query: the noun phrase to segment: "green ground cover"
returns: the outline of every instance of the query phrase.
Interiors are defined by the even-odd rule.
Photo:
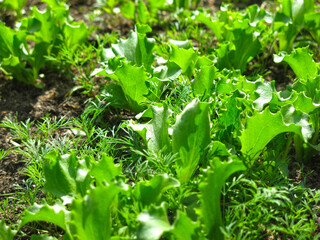
[[[75,20],[70,16],[67,2],[55,0],[42,0],[47,4],[44,11],[34,6],[28,14],[23,13],[25,1],[10,1],[2,0],[0,7],[15,14],[16,18],[13,28],[0,21],[0,70],[14,80],[40,87],[43,69],[62,71],[79,83],[72,89],[88,96],[88,103],[81,117],[70,119],[49,116],[38,121],[19,122],[13,117],[4,118],[0,126],[11,129],[15,141],[19,144],[1,152],[3,158],[9,154],[18,153],[24,155],[26,180],[14,195],[4,199],[1,204],[0,239],[8,240],[16,238],[47,239],[245,239],[316,239],[320,238],[319,213],[320,191],[305,184],[306,175],[299,183],[289,171],[292,163],[303,165],[318,162],[320,148],[319,139],[320,82],[319,71],[320,15],[316,2],[310,0],[284,0],[265,2],[265,8],[247,3],[242,10],[238,8],[243,2],[224,2],[218,11],[213,11],[202,3],[188,0],[108,1],[99,0],[88,16],[86,24]],[[115,16],[121,20],[131,22],[134,26],[127,36],[119,36],[114,32],[101,34],[95,24],[104,14]],[[129,112],[136,117],[117,124],[106,121],[106,116],[115,110]],[[271,66],[284,71],[275,79],[267,79],[271,74]],[[19,205],[25,209],[14,219],[7,217]],[[293,72],[291,78],[286,76],[288,69]]]

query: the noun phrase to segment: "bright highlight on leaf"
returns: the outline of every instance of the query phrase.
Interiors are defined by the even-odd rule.
[[[289,55],[285,54],[286,53],[281,53],[278,55],[274,55],[274,60],[277,64],[283,61],[287,62],[293,70],[299,79],[306,81],[311,78],[312,78],[316,77],[318,73],[318,69],[317,66],[312,57],[308,52],[308,48],[299,48],[295,50]]]
[[[275,114],[270,112],[269,108],[267,108],[262,112],[257,112],[251,117],[247,118],[246,124],[246,128],[241,132],[240,140],[242,145],[241,151],[243,154],[251,159],[255,159],[263,150],[268,143],[276,136],[281,133],[288,132],[292,132],[300,136],[305,141],[309,140],[313,131],[312,127],[308,122],[309,120],[307,115],[298,111],[296,111],[292,105],[288,105],[279,112]]]
[[[206,148],[210,142],[210,128],[209,107],[208,103],[204,103],[199,101],[198,99],[194,99],[191,103],[187,105],[181,114],[177,116],[176,124],[173,126],[172,141],[172,146],[173,152],[179,154],[179,160],[177,166],[177,171],[180,182],[184,183],[188,182],[196,170],[205,153]]]
[[[172,113],[172,112],[165,103],[163,106],[151,106],[153,117],[149,123],[145,124],[130,124],[129,126],[139,133],[147,144],[150,151],[157,154],[160,151],[165,149],[168,153],[171,149],[168,130],[169,130],[168,119]]]
[[[21,227],[25,225],[30,222],[37,221],[44,221],[52,223],[62,228],[63,230],[68,231],[67,222],[70,221],[71,213],[59,202],[52,206],[50,206],[47,204],[40,204],[42,205],[35,204],[31,207],[27,209],[20,225]]]

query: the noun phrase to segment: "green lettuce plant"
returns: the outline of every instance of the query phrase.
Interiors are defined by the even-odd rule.
[[[305,0],[301,1],[295,0],[281,0],[280,3],[280,10],[276,13],[273,24],[274,31],[278,32],[279,42],[279,51],[285,51],[289,53],[293,50],[297,37],[304,29],[308,31],[313,40],[319,45],[319,32],[317,28],[320,23],[320,13],[315,11],[315,4],[314,0]],[[306,41],[309,37],[305,34],[303,34]]]
[[[22,19],[18,31],[5,26],[3,23],[0,23],[0,30],[1,34],[0,43],[0,69],[6,74],[10,75],[19,81],[30,84],[35,84],[41,69],[48,63],[47,58],[53,55],[59,54],[59,47],[64,46],[70,50],[86,40],[89,34],[89,30],[84,23],[77,23],[69,20],[69,12],[64,3],[57,1],[47,1],[48,5],[45,11],[40,11],[34,6],[31,13],[28,17]],[[33,41],[33,48],[27,41]]]
[[[0,2],[1,3],[0,8],[2,8],[9,9],[15,11],[17,17],[21,17],[23,8],[25,7],[27,1],[25,0],[3,0],[1,1]]]
[[[319,88],[320,90],[318,71],[318,64],[315,63],[307,48],[298,48],[289,55],[285,53],[281,53],[275,56],[274,60],[278,63],[285,62],[292,68],[297,77],[291,89],[290,90],[291,96],[290,100],[298,110],[309,116],[309,121],[313,129],[312,136],[309,137],[308,141],[303,141],[304,139],[296,135],[294,136],[295,148],[298,158],[307,161],[317,152],[314,150],[319,150],[318,146],[319,132]]]
[[[227,7],[222,7],[218,14],[214,17],[207,13],[199,10],[195,11],[191,19],[192,22],[199,22],[208,26],[212,31],[219,43],[217,48],[215,49],[216,61],[216,67],[220,70],[225,68],[232,69],[240,69],[241,73],[247,69],[247,65],[251,60],[262,52],[261,40],[266,32],[266,22],[270,22],[268,13],[262,11],[256,6],[252,6],[248,9],[246,14],[240,14],[237,12],[233,12]]]
[[[237,172],[247,170],[242,161],[237,159],[231,160],[225,162],[221,162],[217,157],[210,163],[210,167],[207,173],[207,179],[200,184],[201,199],[202,205],[200,209],[201,218],[204,224],[205,233],[208,239],[224,239],[223,235],[220,228],[223,226],[223,220],[222,220],[220,200],[221,196],[221,192],[226,180],[232,175]]]
[[[178,155],[178,159],[176,165],[176,169],[179,181],[182,183],[188,182],[194,174],[198,167],[200,162],[204,160],[206,149],[210,142],[210,128],[209,107],[208,103],[201,102],[197,99],[193,99],[195,100],[189,103],[181,113],[181,114],[176,117],[176,122],[172,127],[172,141],[169,140],[168,125],[167,119],[171,114],[171,112],[165,104],[161,107],[152,106],[152,120],[146,124],[129,124],[133,129],[139,133],[148,145],[149,151],[157,154],[159,151],[164,150]]]
[[[112,79],[114,82],[105,86],[101,94],[102,97],[114,106],[129,109],[135,113],[139,113],[146,109],[149,103],[155,101],[159,101],[163,92],[164,84],[171,81],[179,76],[182,71],[180,66],[173,60],[168,61],[163,65],[155,67],[155,57],[154,53],[155,39],[147,37],[146,33],[150,32],[151,28],[147,25],[136,25],[136,31],[131,31],[128,39],[120,39],[117,44],[112,44],[111,48],[104,49],[102,56],[102,67],[95,69],[91,76],[100,75],[104,76],[108,79]]]
[[[26,32],[22,31],[21,32],[17,32],[6,26],[2,23],[0,23],[0,30],[1,34],[0,41],[0,70],[7,74],[12,74],[14,78],[22,82],[31,83],[35,83],[35,78],[33,72],[37,70],[37,66],[34,66],[34,71],[31,70],[26,67],[27,62],[23,60],[29,57],[31,60],[31,56],[27,52]],[[38,53],[33,55],[38,57]]]

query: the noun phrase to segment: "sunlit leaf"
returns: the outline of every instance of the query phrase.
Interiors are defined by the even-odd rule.
[[[270,112],[269,108],[267,108],[262,112],[255,112],[252,117],[247,118],[246,122],[246,126],[241,134],[240,139],[242,146],[241,151],[244,155],[250,157],[248,158],[254,159],[274,137],[281,133],[287,132],[291,132],[295,133],[300,136],[306,141],[312,136],[313,130],[310,124],[308,123],[309,119],[308,115],[299,111],[295,110],[292,105],[287,105],[280,110],[282,111],[275,114]]]
[[[169,144],[168,119],[172,112],[165,103],[161,106],[152,105],[151,107],[153,116],[151,121],[146,124],[130,124],[131,127],[141,135],[147,144],[150,151],[157,153],[165,148],[168,152],[171,147]]]
[[[128,39],[125,40],[121,38],[117,44],[112,44],[112,49],[115,54],[125,58],[138,66],[144,65],[147,70],[150,71],[154,60],[153,50],[155,42],[154,38],[147,38],[145,33],[141,33],[133,31],[131,31]]]
[[[295,50],[289,55],[285,54],[286,53],[281,53],[277,55],[274,55],[274,61],[277,63],[284,61],[288,63],[295,73],[299,79],[303,80],[307,80],[308,78],[312,78],[317,76],[318,71],[317,66],[312,57],[308,52],[308,48],[299,48]]]
[[[0,240],[13,240],[14,236],[16,235],[17,231],[11,229],[10,227],[6,226],[5,220],[2,218],[0,221]]]
[[[206,148],[210,142],[210,128],[209,107],[208,103],[204,103],[199,101],[198,99],[194,99],[191,103],[187,105],[181,114],[177,116],[175,125],[173,127],[172,141],[173,153],[179,153],[179,160],[177,166],[177,172],[180,180],[183,184],[188,181],[194,173],[198,166],[199,162],[203,156]]]
[[[47,204],[36,204],[36,203],[25,211],[25,215],[22,219],[20,226],[21,227],[28,223],[35,221],[43,221],[48,222],[60,227],[65,230],[67,230],[67,223],[70,219],[70,212],[59,202],[58,201],[55,205],[51,206]]]
[[[146,73],[142,67],[137,67],[123,62],[123,66],[117,69],[115,73],[118,78],[125,97],[132,111],[139,113],[145,109],[145,105],[146,97],[149,91],[146,85],[146,82],[148,78]]]

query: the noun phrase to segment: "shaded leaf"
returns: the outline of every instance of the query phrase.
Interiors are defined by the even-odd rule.
[[[63,27],[63,31],[64,37],[66,44],[67,47],[72,48],[80,44],[86,40],[89,34],[89,32],[85,24],[83,23],[81,23],[73,24],[66,21]]]
[[[82,164],[80,162],[74,154],[67,154],[62,156],[58,153],[52,152],[46,155],[46,161],[43,167],[45,178],[45,190],[54,194],[59,197],[63,197],[69,201],[74,196],[78,195],[83,196],[85,195],[91,181],[88,177],[88,169]]]
[[[215,156],[213,157],[220,156],[229,156],[231,155],[228,150],[226,146],[222,143],[218,141],[213,141],[210,145],[210,156]]]
[[[239,129],[239,121],[240,111],[237,106],[237,101],[236,97],[239,95],[237,91],[236,91],[229,97],[225,107],[225,110],[222,111],[220,116],[218,119],[219,124],[225,128],[225,129],[229,127],[230,126],[232,126],[237,129],[238,127]]]
[[[33,235],[31,236],[31,240],[57,240],[57,238],[50,236],[46,234],[41,234],[43,235]]]
[[[191,220],[186,214],[178,210],[177,212],[177,216],[175,221],[173,224],[173,228],[171,231],[171,232],[177,240],[191,240],[196,239],[196,228],[200,227],[199,226],[199,222],[196,223]]]
[[[200,188],[201,196],[200,198],[202,203],[201,210],[201,214],[203,221],[205,225],[205,231],[209,239],[215,239],[219,240],[224,238],[220,229],[223,225],[221,213],[221,207],[220,202],[221,192],[226,180],[233,174],[237,172],[247,170],[242,161],[236,160],[231,160],[227,162],[221,162],[217,157],[211,162],[211,167],[207,173],[207,179],[203,182],[201,182],[199,188]]]
[[[100,94],[108,103],[109,101],[111,105],[115,107],[122,108],[130,108],[130,107],[127,102],[123,91],[120,85],[111,83],[112,84],[107,84],[102,90],[101,94]]]
[[[174,80],[178,78],[181,75],[182,71],[182,70],[176,63],[168,61],[166,64],[166,66],[161,66],[156,68],[155,71],[157,71],[155,74],[156,77],[163,81],[168,80]]]
[[[318,12],[314,12],[305,15],[305,27],[311,34],[315,41],[317,41],[318,45],[320,42],[320,13]]]
[[[248,32],[244,29],[235,29],[232,31],[234,38],[231,42],[222,44],[219,47],[216,51],[217,51],[218,58],[217,67],[221,70],[224,68],[229,68],[239,69],[243,73],[247,67],[247,63],[260,53],[262,49],[260,42],[253,32]]]
[[[144,181],[143,182],[139,182],[133,192],[133,194],[140,203],[144,206],[148,206],[158,201],[162,193],[168,189],[174,187],[179,187],[180,185],[179,181],[178,181],[174,178],[167,175],[168,174],[164,174],[162,175],[158,175],[154,177],[149,181],[148,182]]]
[[[111,228],[112,224],[110,214],[110,207],[119,190],[115,185],[103,186],[102,185],[92,189],[83,199],[75,199],[72,204],[71,209],[71,220],[69,223],[71,236],[76,239],[87,240],[97,239],[101,240],[105,240],[110,239],[111,233]]]
[[[196,62],[198,58],[198,54],[194,50],[190,48],[190,49],[179,48],[178,46],[172,45],[171,46],[171,53],[169,59],[170,61],[175,63],[180,66],[180,67],[182,70],[182,74],[186,74],[187,76],[191,76],[191,75],[194,71],[194,69]]]
[[[153,207],[153,206],[147,211],[142,212],[138,217],[138,221],[140,222],[140,226],[137,233],[138,237],[138,239],[145,240],[159,240],[163,233],[171,230],[172,228],[168,220],[166,212],[166,206],[164,202],[161,206],[157,207]]]
[[[152,119],[149,123],[145,124],[130,124],[129,126],[131,127],[140,134],[147,144],[149,150],[157,154],[161,149],[162,151],[165,147],[167,151],[170,151],[168,127],[168,119],[172,113],[172,112],[165,103],[161,106],[157,106],[153,105],[151,106],[152,114]]]
[[[207,100],[212,95],[214,79],[215,77],[216,68],[213,66],[201,66],[199,71],[195,77],[194,81],[192,82],[192,86],[194,94],[197,97],[205,97]]]
[[[89,175],[93,175],[97,183],[97,184],[102,185],[103,181],[106,181],[107,183],[111,183],[112,179],[116,177],[117,176],[121,175],[122,171],[121,172],[121,167],[119,166],[116,167],[114,163],[113,158],[106,155],[107,154],[102,154],[101,159],[96,163],[93,166],[89,173]]]

